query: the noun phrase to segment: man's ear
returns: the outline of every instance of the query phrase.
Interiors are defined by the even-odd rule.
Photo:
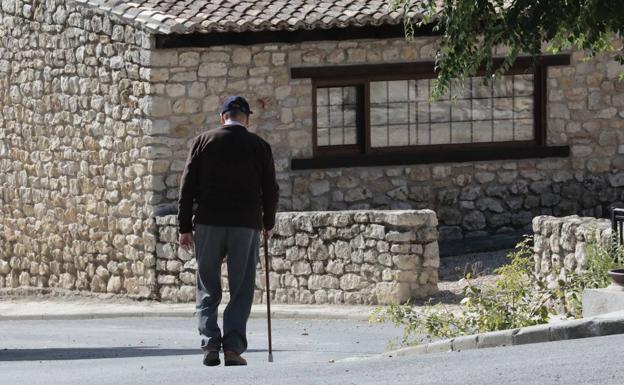
[[[220,121],[222,125],[223,123],[224,125],[225,121],[224,117],[222,113],[220,113]]]

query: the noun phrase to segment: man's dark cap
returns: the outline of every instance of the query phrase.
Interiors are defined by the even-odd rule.
[[[238,110],[246,114],[252,114],[248,103],[243,97],[239,96],[228,96],[225,100],[221,114],[233,110]]]

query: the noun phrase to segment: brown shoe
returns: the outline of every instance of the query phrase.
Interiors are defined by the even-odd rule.
[[[225,351],[224,354],[225,366],[242,366],[247,365],[247,361],[237,353],[233,351]]]
[[[207,366],[216,366],[220,365],[219,351],[217,350],[204,350],[204,353],[203,364]]]

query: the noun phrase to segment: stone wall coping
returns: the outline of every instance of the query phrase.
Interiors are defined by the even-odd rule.
[[[278,221],[282,218],[319,217],[325,217],[330,218],[344,216],[361,216],[361,223],[384,223],[396,226],[412,226],[417,227],[425,225],[428,226],[437,226],[438,222],[436,213],[432,209],[410,210],[373,210],[363,209],[361,210],[320,211],[292,211],[278,212],[276,216]],[[161,216],[155,216],[157,225],[168,225],[172,226],[178,224],[176,214],[169,214]]]
[[[594,226],[598,230],[603,230],[611,228],[611,219],[591,217],[581,217],[577,215],[573,215],[562,217],[557,217],[546,215],[544,215],[533,217],[532,224],[533,230],[536,234],[540,232],[543,224],[547,221],[555,224],[572,223],[582,226]]]
[[[430,209],[425,209],[413,210],[409,209],[399,210],[390,210],[362,209],[357,210],[337,210],[331,211],[327,210],[315,211],[281,211],[277,213],[278,216],[283,215],[307,215],[330,214],[354,214],[365,213],[372,214],[381,213],[404,214],[408,214],[435,215],[434,211]],[[156,215],[156,217],[176,217],[176,214],[168,214],[166,215]]]

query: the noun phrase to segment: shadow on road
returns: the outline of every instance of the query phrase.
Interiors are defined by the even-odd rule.
[[[30,349],[14,349],[0,350],[0,362],[5,361],[25,361],[48,360],[69,360],[92,359],[119,358],[138,357],[161,356],[192,355],[201,354],[200,349],[179,349],[152,347],[110,347],[94,348],[90,347],[78,348],[52,348]]]
[[[200,348],[190,349],[176,349],[170,348],[148,347],[140,346],[142,347],[111,347],[93,348],[89,347],[81,348],[53,348],[31,349],[12,349],[0,350],[0,362],[17,361],[73,360],[90,359],[125,358],[140,357],[175,356],[182,355],[202,355]],[[247,353],[264,352],[267,350],[261,349],[248,349]]]

